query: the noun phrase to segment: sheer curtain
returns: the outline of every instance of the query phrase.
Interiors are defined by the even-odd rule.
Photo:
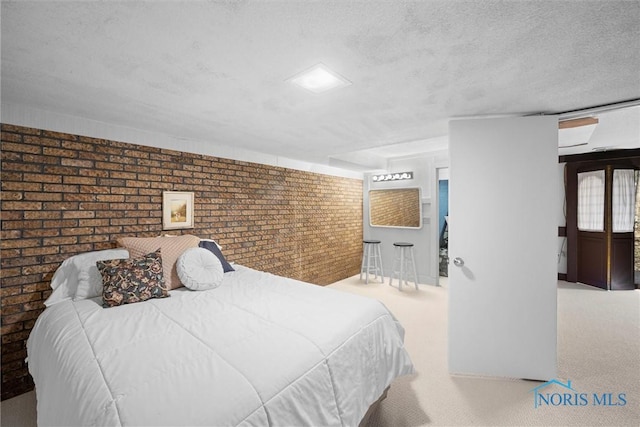
[[[613,176],[612,207],[612,216],[613,232],[634,232],[635,203],[635,170],[621,170],[615,169]]]
[[[598,171],[578,173],[578,229],[582,231],[604,231],[604,216],[605,194],[605,170],[598,170]]]

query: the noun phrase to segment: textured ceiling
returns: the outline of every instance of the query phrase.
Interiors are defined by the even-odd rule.
[[[167,2],[111,1],[12,2],[2,0],[2,102],[36,108],[144,130],[324,164],[335,158],[350,161],[367,155],[387,157],[441,146],[450,117],[556,113],[640,98],[640,1],[627,1],[171,1]],[[304,91],[285,80],[320,61],[353,82],[352,86],[317,95]],[[625,138],[637,141],[640,136],[637,123]]]

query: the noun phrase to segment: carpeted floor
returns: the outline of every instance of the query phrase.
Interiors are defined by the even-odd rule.
[[[417,374],[396,380],[392,385],[387,398],[369,424],[376,427],[395,427],[433,425],[455,426],[472,425],[480,426],[559,425],[597,426],[640,425],[640,290],[609,292],[578,284],[559,282],[558,297],[558,380],[565,384],[569,379],[575,391],[567,402],[574,402],[580,405],[551,404],[534,407],[534,388],[543,383],[523,380],[452,376],[447,372],[447,283],[445,279],[442,287],[422,285],[419,291],[406,287],[401,292],[385,284],[375,283],[363,284],[357,276],[331,285],[335,289],[356,293],[379,299],[390,309],[406,329],[405,344],[416,368]],[[612,405],[593,405],[593,393],[598,394],[599,403],[605,403],[601,395],[611,393],[606,402]],[[548,389],[549,393],[564,394],[564,388],[552,384]],[[619,393],[624,393],[625,406],[613,405],[621,402]],[[587,406],[576,393],[588,400]]]
[[[331,285],[335,289],[365,295],[381,300],[406,328],[405,344],[418,373],[396,380],[392,385],[389,394],[371,420],[371,427],[413,427],[429,425],[452,426],[522,426],[526,425],[563,426],[640,426],[640,290],[608,292],[582,285],[559,282],[558,297],[558,340],[559,380],[564,383],[569,379],[576,394],[584,394],[589,401],[587,406],[545,405],[535,408],[533,390],[541,383],[521,380],[451,376],[447,370],[447,286],[445,278],[442,287],[421,285],[419,290],[404,288],[403,292],[382,283],[363,284],[356,276]],[[3,427],[35,427],[35,395],[31,393],[2,402],[1,423]],[[625,405],[591,405],[594,392],[600,396],[612,393],[607,403],[622,403],[618,395],[624,393]],[[564,393],[562,387],[552,392]]]

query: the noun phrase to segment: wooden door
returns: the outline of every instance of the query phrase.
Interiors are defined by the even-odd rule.
[[[578,220],[577,243],[577,281],[586,284],[608,290],[619,290],[634,289],[634,234],[633,229],[621,232],[615,229],[613,218],[615,214],[613,201],[614,174],[617,168],[611,164],[602,167],[586,166],[578,169],[578,205],[577,210]],[[581,177],[598,174],[602,177],[602,192],[600,196],[602,205],[601,222],[595,230],[580,225],[580,219],[585,203],[581,203]]]
[[[640,170],[640,149],[631,149],[567,156],[561,156],[559,161],[566,164],[565,175],[566,195],[567,274],[565,279],[570,282],[580,282],[611,290],[634,289],[634,232],[612,232],[599,240],[600,244],[596,245],[593,240],[599,237],[583,233],[578,230],[578,172],[601,170],[609,170],[608,175],[607,191],[611,192],[611,177],[616,170]],[[612,208],[607,201],[606,215],[611,216]],[[602,271],[605,271],[606,285],[602,285]],[[605,224],[609,224],[610,219],[606,218]]]
[[[610,208],[611,224],[608,242],[610,266],[609,277],[609,289],[614,290],[630,290],[635,289],[634,276],[634,241],[635,205],[636,186],[634,169],[612,167],[608,177],[612,183],[612,204]],[[627,221],[619,221],[622,216]]]
[[[586,284],[604,289],[608,289],[607,280],[607,244],[605,232],[582,231],[578,230],[578,282]]]
[[[608,283],[606,215],[607,198],[609,194],[607,182],[607,173],[604,168],[583,168],[578,171],[578,181],[577,196],[578,200],[583,200],[578,207],[578,281],[587,284],[604,289],[608,289]]]
[[[610,290],[631,290],[635,289],[634,276],[634,232],[628,233],[613,233],[612,237],[611,254],[611,281]]]

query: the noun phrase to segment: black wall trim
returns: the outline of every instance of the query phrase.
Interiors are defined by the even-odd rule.
[[[583,162],[598,161],[607,160],[605,161],[614,160],[628,160],[633,165],[640,167],[640,148],[638,149],[634,149],[616,150],[595,152],[580,154],[559,156],[559,162],[562,163]]]

